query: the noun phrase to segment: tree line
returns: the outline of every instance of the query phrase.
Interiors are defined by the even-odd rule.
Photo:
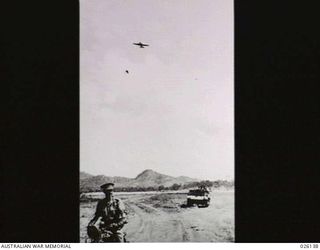
[[[205,180],[206,181],[195,182],[191,182],[183,184],[174,183],[173,185],[166,187],[163,185],[147,187],[115,187],[114,190],[116,192],[137,192],[156,191],[174,191],[187,189],[196,188],[200,186],[204,186],[209,188],[214,189],[222,187],[229,188],[233,188],[234,186],[234,181],[220,180],[213,181]],[[97,187],[80,187],[80,193],[95,192],[99,192],[101,188]]]

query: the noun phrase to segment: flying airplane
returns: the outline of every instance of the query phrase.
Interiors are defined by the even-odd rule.
[[[140,48],[144,48],[146,46],[150,46],[148,44],[144,44],[140,42],[138,43],[132,43],[135,45],[140,46]]]

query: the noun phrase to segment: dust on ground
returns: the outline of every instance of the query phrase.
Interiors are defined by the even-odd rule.
[[[128,222],[123,229],[127,235],[126,237],[129,242],[234,242],[234,192],[211,192],[211,202],[210,206],[205,208],[191,207],[184,208],[183,204],[186,204],[187,194],[179,193],[165,193],[161,192],[157,193],[136,193],[132,194],[128,193],[125,194],[115,193],[115,197],[121,199],[125,204],[128,215]],[[86,242],[86,227],[89,221],[93,217],[96,207],[97,201],[80,202],[80,242]]]

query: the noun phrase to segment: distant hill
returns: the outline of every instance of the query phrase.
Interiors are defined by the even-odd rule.
[[[86,179],[91,177],[94,176],[85,172],[80,172],[80,180]]]
[[[150,191],[171,190],[175,190],[188,189],[195,188],[199,186],[206,186],[213,189],[218,190],[234,190],[234,180],[217,180],[213,181],[207,180],[200,180],[184,176],[174,177],[167,175],[159,173],[148,168],[139,174],[134,178],[120,177],[118,176],[112,177],[101,175],[94,176],[84,172],[80,172],[80,193],[100,191],[100,186],[105,183],[110,182],[115,183],[115,191]]]
[[[141,173],[133,180],[132,184],[135,186],[140,186],[144,187],[157,186],[163,185],[164,187],[168,187],[176,183],[177,184],[184,184],[188,182],[192,182],[197,181],[197,179],[187,178],[185,179],[180,177],[176,178],[168,175],[161,174],[150,169],[147,169]]]
[[[131,186],[128,184],[132,181],[131,180],[130,178],[122,177],[110,177],[102,175],[98,175],[96,176],[92,176],[88,178],[82,179],[80,179],[80,192],[86,192],[95,191],[99,190],[101,185],[105,183],[111,182],[116,184],[118,186],[116,187]]]
[[[162,174],[159,173],[150,169],[149,168],[136,176],[136,178],[116,177],[110,177],[102,175],[93,176],[83,172],[80,173],[80,192],[86,192],[99,190],[99,187],[103,184],[107,182],[111,182],[115,183],[115,187],[119,188],[130,187],[139,187],[143,188],[164,186],[162,187],[169,187],[175,184],[179,184],[181,185],[193,182],[200,181],[196,179],[183,176],[178,177],[174,177]]]
[[[176,178],[178,181],[179,182],[184,183],[197,181],[199,180],[188,177],[184,176],[180,176]]]

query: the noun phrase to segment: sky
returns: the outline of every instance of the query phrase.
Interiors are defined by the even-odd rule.
[[[233,25],[233,1],[229,0],[80,0],[80,170],[94,175],[121,176],[133,178],[147,168],[163,174],[213,180],[220,179],[234,179],[234,79],[233,62],[234,58]],[[142,49],[134,45],[136,41],[151,45]]]

